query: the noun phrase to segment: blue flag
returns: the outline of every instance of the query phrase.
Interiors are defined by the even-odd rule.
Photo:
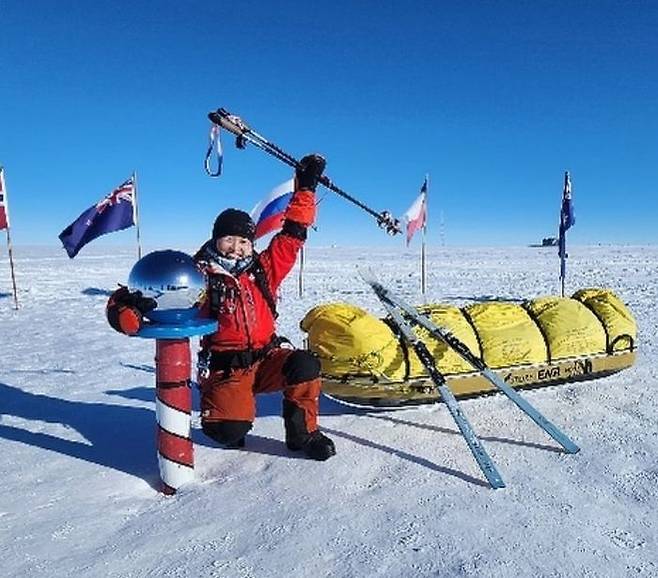
[[[132,176],[98,203],[85,211],[70,225],[60,233],[59,237],[70,258],[74,258],[83,246],[95,239],[105,234],[135,226],[135,188]]]
[[[565,172],[565,178],[560,215],[558,251],[560,259],[560,278],[564,280],[566,267],[566,259],[568,256],[566,252],[566,231],[575,224],[575,214],[572,199],[571,184],[569,172]]]

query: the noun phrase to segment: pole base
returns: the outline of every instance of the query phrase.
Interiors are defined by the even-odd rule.
[[[167,496],[175,495],[177,490],[164,482],[161,482],[161,486],[160,489],[161,493]]]

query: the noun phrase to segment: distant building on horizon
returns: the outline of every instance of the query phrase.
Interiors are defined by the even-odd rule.
[[[534,244],[528,245],[531,247],[551,247],[558,246],[558,238],[554,237],[547,237],[542,239],[541,244]]]

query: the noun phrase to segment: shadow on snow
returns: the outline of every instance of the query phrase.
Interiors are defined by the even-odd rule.
[[[446,434],[462,436],[459,431],[448,428],[426,424],[417,423],[390,416],[372,415],[370,417],[394,423]],[[480,440],[503,443],[513,445],[532,448],[557,453],[566,453],[562,449],[557,447],[533,442],[528,442],[495,436],[477,436]]]
[[[328,428],[322,430],[335,436],[341,437],[361,445],[388,453],[438,472],[444,474],[450,475],[472,484],[484,487],[489,487],[488,483],[463,472],[445,466],[441,466],[426,459],[392,447],[357,436]]]
[[[0,423],[0,437],[87,461],[133,475],[143,479],[155,489],[159,489],[159,478],[155,437],[155,409],[97,402],[72,401],[41,394],[34,394],[0,382],[0,414],[9,415],[25,419],[65,425],[79,433],[88,443],[64,439],[48,433],[34,432]],[[301,454],[289,454],[282,440],[283,432],[280,441],[257,435],[249,436],[247,450],[258,453],[304,459]],[[143,402],[153,402],[155,398],[155,387],[136,387],[125,390],[110,390],[105,393]],[[257,396],[258,415],[263,416],[281,415],[281,394]],[[219,447],[198,429],[193,429],[192,437],[195,444],[210,447]],[[198,388],[193,387],[193,407],[199,408]]]
[[[82,295],[93,296],[107,296],[107,297],[111,296],[114,291],[110,290],[93,287],[89,287],[81,291]]]
[[[75,430],[87,440],[90,444],[63,439],[47,433],[31,432],[20,428],[0,424],[0,437],[56,452],[118,470],[144,479],[154,488],[158,487],[157,463],[154,430],[154,412],[149,409],[95,402],[90,403],[66,400],[41,394],[33,394],[0,382],[0,413],[22,418],[66,425]]]
[[[451,301],[461,301],[484,302],[495,302],[522,303],[527,300],[523,298],[505,297],[488,294],[483,295],[468,296],[458,295],[447,295],[442,298]]]
[[[120,362],[120,365],[127,368],[148,373],[155,373],[155,368],[153,365],[143,364],[139,364],[139,365],[127,363]]]
[[[90,443],[85,443],[63,439],[52,434],[28,431],[17,427],[0,424],[0,437],[88,461],[142,478],[156,490],[159,486],[159,479],[154,429],[155,409],[95,402],[72,401],[40,394],[30,393],[0,382],[0,413],[26,419],[66,425],[75,430]],[[467,474],[432,462],[404,451],[364,438],[323,426],[323,431],[364,446],[382,451],[438,472],[453,476],[478,486],[488,486],[485,482]],[[461,435],[457,431],[400,419],[385,415],[379,410],[364,410],[343,405],[323,396],[320,401],[320,414],[326,416],[349,414],[360,414],[379,419],[453,435]],[[292,454],[284,447],[282,422],[281,439],[273,439],[259,435],[249,435],[245,451],[295,459],[306,459],[301,453]],[[282,393],[262,394],[256,397],[257,416],[281,416]],[[135,387],[124,390],[107,390],[108,394],[145,402],[154,402],[155,387]],[[560,451],[549,446],[494,437],[484,439],[553,451]],[[220,448],[198,429],[193,429],[192,436],[195,445]],[[194,409],[199,407],[198,387],[192,387]]]

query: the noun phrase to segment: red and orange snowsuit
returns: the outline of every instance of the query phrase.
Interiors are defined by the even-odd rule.
[[[310,433],[317,430],[318,400],[320,392],[319,361],[309,352],[284,346],[276,339],[275,326],[274,298],[283,280],[292,268],[306,237],[306,228],[313,223],[315,216],[315,196],[312,191],[302,190],[295,192],[286,211],[283,229],[273,237],[267,249],[254,257],[254,265],[236,276],[231,275],[209,257],[208,249],[214,247],[214,239],[200,249],[195,258],[208,275],[208,285],[206,295],[201,307],[202,314],[218,319],[218,331],[201,339],[202,353],[209,361],[209,374],[199,376],[201,394],[201,417],[204,430],[220,442],[231,444],[244,437],[255,417],[255,394],[282,390],[284,397],[284,417],[294,417],[296,411],[298,426]]]

